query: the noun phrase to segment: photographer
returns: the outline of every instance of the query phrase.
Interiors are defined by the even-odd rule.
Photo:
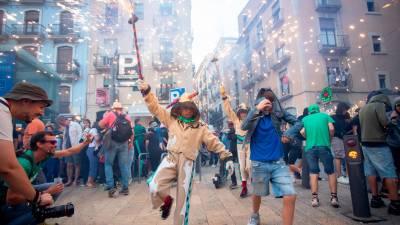
[[[44,131],[43,132],[39,132],[32,136],[30,143],[30,149],[21,153],[17,153],[17,157],[19,162],[24,169],[31,181],[35,179],[39,172],[41,167],[46,161],[52,157],[58,158],[72,155],[79,152],[90,143],[92,139],[92,135],[87,135],[85,141],[78,145],[68,149],[59,151],[55,151],[57,142],[56,138],[52,132]],[[35,224],[36,220],[32,213],[32,209],[29,205],[25,204],[25,199],[20,195],[9,189],[7,192],[7,201],[8,205],[5,212],[7,215],[6,221],[15,223],[15,219],[20,224]],[[55,200],[63,190],[65,186],[61,183],[45,183],[39,185],[33,186],[38,190],[52,195]],[[18,218],[17,218],[13,215],[18,215]]]
[[[19,83],[14,86],[14,88],[2,98],[0,98],[0,118],[2,118],[2,122],[0,125],[0,182],[6,182],[12,190],[21,195],[27,200],[33,204],[48,205],[52,205],[52,198],[50,194],[43,193],[42,194],[34,189],[20,164],[18,162],[15,155],[12,135],[13,131],[12,118],[23,120],[28,122],[44,114],[44,109],[52,104],[44,90],[37,86],[27,83]],[[5,202],[5,196],[0,196],[0,206],[2,209]],[[3,212],[0,209],[0,221],[2,221]]]

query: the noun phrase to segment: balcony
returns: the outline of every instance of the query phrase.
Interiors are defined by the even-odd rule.
[[[45,2],[45,0],[20,0],[20,3],[25,4],[41,4]]]
[[[160,56],[160,53],[153,53],[152,64],[153,69],[160,72],[167,71],[180,71],[185,68],[181,60],[176,58],[174,55],[170,60],[162,60]]]
[[[323,13],[334,13],[338,12],[341,8],[341,1],[339,0],[316,0],[315,2],[316,6],[315,10],[318,12]]]
[[[110,71],[113,63],[113,57],[99,54],[94,54],[93,62],[93,66],[94,66],[96,70],[101,71]]]
[[[270,32],[275,29],[279,28],[284,22],[283,12],[282,14],[283,9],[281,7],[280,9],[276,11],[278,12],[273,13],[273,15],[270,19],[271,29],[270,27]]]
[[[248,90],[255,86],[256,82],[254,78],[252,77],[248,78],[247,78],[242,81],[242,88],[246,90]]]
[[[80,77],[80,66],[74,59],[74,62],[66,63],[44,63],[49,66],[57,72],[62,79],[62,80],[71,82],[79,79]]]
[[[11,37],[18,40],[25,41],[34,41],[42,39],[44,39],[46,35],[44,26],[40,24],[12,24],[11,27]]]
[[[283,55],[279,58],[275,57],[269,58],[269,62],[271,63],[271,69],[275,70],[276,71],[280,69],[289,62],[289,61],[291,57],[288,53],[283,53]]]
[[[11,33],[11,29],[8,25],[4,24],[0,27],[0,40],[5,39],[7,39]]]
[[[350,47],[349,36],[347,35],[332,35],[320,34],[318,41],[319,52],[322,54],[339,55],[343,55],[347,53],[348,50],[349,52]]]
[[[0,4],[8,4],[10,0],[0,0]]]
[[[80,36],[80,28],[69,24],[51,24],[47,29],[48,37],[56,42],[74,42],[78,40]]]
[[[332,68],[327,68],[327,70],[328,86],[331,87],[334,92],[340,93],[345,92],[349,92],[352,87],[352,82],[351,75],[348,69]]]

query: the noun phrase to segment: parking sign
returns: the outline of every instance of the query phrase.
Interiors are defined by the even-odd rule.
[[[185,93],[185,88],[173,88],[175,89],[170,89],[170,102],[174,102],[173,101],[181,96],[182,96],[183,93]]]

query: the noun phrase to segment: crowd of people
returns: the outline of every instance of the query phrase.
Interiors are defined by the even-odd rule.
[[[388,214],[400,215],[400,203],[398,197],[398,184],[400,160],[400,97],[391,102],[388,96],[379,91],[369,93],[366,105],[355,111],[356,115],[350,116],[350,104],[339,102],[333,115],[322,112],[318,104],[313,104],[303,110],[303,115],[297,118],[284,109],[272,90],[267,88],[260,89],[251,108],[241,103],[235,112],[224,89],[220,89],[225,114],[227,118],[226,129],[217,131],[200,120],[200,112],[193,100],[194,95],[184,94],[168,111],[161,106],[151,88],[146,82],[139,80],[139,87],[149,111],[155,116],[147,124],[140,118],[131,119],[118,101],[114,102],[111,109],[93,123],[87,118],[81,119],[60,114],[51,124],[41,121],[45,108],[52,104],[45,91],[39,87],[25,82],[16,84],[10,92],[0,99],[0,117],[3,121],[0,126],[0,218],[1,224],[36,224],[40,222],[33,212],[33,208],[51,205],[67,186],[84,186],[91,189],[102,185],[110,198],[115,198],[119,195],[129,195],[130,185],[135,178],[147,178],[153,208],[160,208],[163,220],[168,217],[174,200],[170,194],[171,183],[177,181],[176,207],[173,224],[187,224],[195,161],[215,167],[219,163],[230,177],[232,189],[237,187],[237,177],[241,182],[240,198],[248,197],[251,188],[252,212],[248,225],[260,224],[259,211],[262,197],[270,194],[270,183],[274,195],[283,200],[282,224],[293,224],[296,194],[293,182],[305,175],[302,171],[302,160],[308,164],[311,190],[310,204],[314,207],[319,207],[318,183],[320,179],[320,163],[327,175],[330,193],[329,204],[337,209],[340,205],[337,183],[349,184],[345,147],[343,141],[345,135],[357,135],[363,151],[365,172],[371,194],[370,206],[374,208],[385,207],[382,196],[389,198]],[[13,125],[13,118],[26,122],[26,127]],[[234,163],[239,164],[239,170],[235,171]]]

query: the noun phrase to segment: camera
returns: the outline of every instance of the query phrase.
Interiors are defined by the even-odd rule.
[[[40,207],[34,207],[33,210],[33,214],[35,218],[39,221],[43,221],[46,219],[50,218],[54,218],[65,217],[65,216],[70,217],[74,214],[74,206],[72,203],[68,203],[66,204],[48,208]]]

